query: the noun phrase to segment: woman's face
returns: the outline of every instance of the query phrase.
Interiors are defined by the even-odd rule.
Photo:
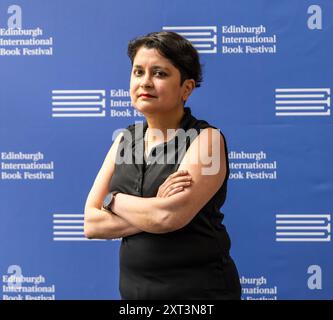
[[[133,105],[140,112],[144,114],[159,113],[167,112],[183,106],[183,102],[190,94],[193,88],[194,80],[186,80],[181,87],[181,76],[179,71],[168,59],[164,57],[155,49],[149,49],[145,47],[141,47],[137,52],[133,62],[130,84],[130,93]]]

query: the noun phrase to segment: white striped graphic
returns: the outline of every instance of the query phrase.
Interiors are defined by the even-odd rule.
[[[64,230],[68,229],[75,230],[82,230],[85,228],[82,226],[53,226],[53,229],[56,230]]]
[[[331,214],[276,214],[276,242],[327,242],[331,240]]]
[[[296,88],[278,88],[274,90],[277,92],[327,92],[325,93],[330,94],[330,88]]]
[[[53,214],[53,240],[56,241],[106,241],[103,239],[87,239],[84,235],[84,214]]]
[[[326,96],[323,94],[286,94],[276,94],[275,97],[278,98],[323,98]]]
[[[185,38],[192,43],[192,45],[196,48],[199,53],[207,53],[211,54],[217,52],[217,26],[165,26],[161,29],[168,31],[172,31],[177,33]]]
[[[330,105],[331,105],[330,88],[275,88],[275,104],[276,116],[328,116],[331,114]]]
[[[75,238],[71,237],[54,237],[53,240],[56,241],[107,241],[103,239],[88,239],[83,237],[79,238],[80,237]]]
[[[104,117],[106,113],[105,110],[106,102],[105,98],[106,92],[105,90],[52,90],[52,117]]]

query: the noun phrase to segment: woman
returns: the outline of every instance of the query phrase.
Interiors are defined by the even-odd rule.
[[[225,139],[219,130],[202,120],[197,120],[184,105],[195,87],[200,87],[201,69],[198,54],[189,41],[174,32],[156,32],[134,39],[129,43],[128,52],[132,65],[130,91],[133,107],[145,116],[146,122],[131,125],[116,138],[96,178],[85,205],[85,237],[106,239],[122,237],[120,252],[120,291],[122,299],[240,299],[240,285],[237,270],[229,254],[230,240],[225,228],[221,223],[223,216],[219,211],[225,200],[229,171]]]

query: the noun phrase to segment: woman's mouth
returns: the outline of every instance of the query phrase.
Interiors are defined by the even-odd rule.
[[[156,98],[157,97],[149,94],[141,94],[140,93],[139,98],[150,98],[148,99],[152,98]]]

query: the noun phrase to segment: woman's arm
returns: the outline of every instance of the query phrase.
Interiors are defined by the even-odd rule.
[[[132,235],[141,232],[141,230],[133,225],[123,218],[101,209],[103,201],[108,191],[108,185],[114,171],[116,155],[120,140],[123,134],[122,133],[118,135],[110,149],[96,178],[87,198],[84,211],[84,232],[86,237],[89,238],[109,239]]]
[[[133,225],[126,219],[114,214],[101,208],[102,202],[108,191],[108,185],[114,171],[115,153],[118,147],[121,136],[121,134],[115,141],[108,154],[96,178],[93,186],[88,196],[85,207],[84,231],[87,238],[110,239],[118,238],[136,234],[141,232],[144,230]],[[159,198],[167,198],[181,192],[189,186],[191,178],[188,173],[181,170],[175,173],[171,174],[159,188],[157,196]],[[139,197],[133,197],[135,198],[142,199]]]
[[[185,155],[179,167],[179,170],[187,170],[192,178],[191,186],[176,194],[171,197],[163,198],[151,197],[153,198],[142,198],[130,195],[119,193],[116,195],[111,208],[114,213],[130,222],[134,226],[144,231],[154,233],[164,233],[177,230],[188,224],[200,210],[211,198],[223,184],[226,173],[226,158],[223,138],[218,130],[211,128],[207,128],[200,133],[197,138],[193,141]]]
[[[126,220],[118,216],[103,209],[100,210],[95,208],[92,208],[85,213],[85,236],[89,239],[112,239],[124,237],[136,234],[143,231],[132,225]]]

